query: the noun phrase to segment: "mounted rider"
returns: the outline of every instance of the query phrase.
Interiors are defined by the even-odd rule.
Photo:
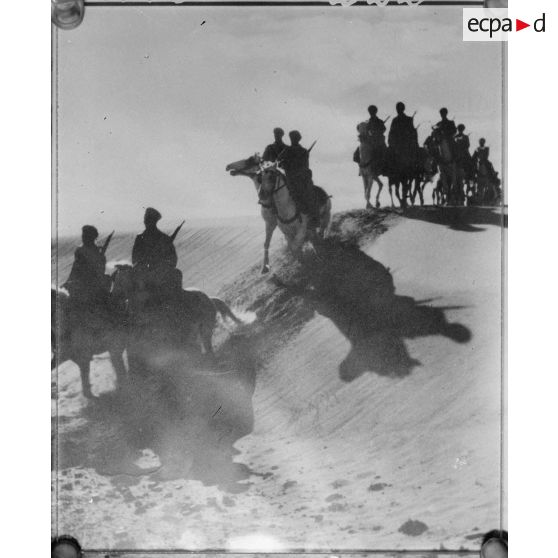
[[[403,102],[398,102],[396,106],[397,116],[393,118],[388,137],[388,142],[389,146],[395,153],[400,154],[418,150],[418,135],[414,123],[413,118],[405,114],[406,107]]]
[[[276,127],[273,131],[274,136],[275,140],[274,143],[268,145],[265,149],[262,158],[263,161],[267,161],[274,162],[278,159],[279,155],[288,147],[283,141],[284,131],[282,128]]]
[[[466,177],[471,175],[472,159],[470,152],[470,143],[469,136],[463,132],[466,128],[464,124],[459,124],[457,127],[457,133],[454,137],[454,142],[455,146],[454,150],[455,154],[455,160],[459,168],[464,169]]]
[[[457,133],[457,129],[454,121],[447,118],[448,112],[448,108],[441,108],[440,110],[441,120],[434,126],[433,131],[435,135],[438,135],[440,141],[444,139],[447,140],[453,152],[455,144],[454,143],[454,139]]]
[[[454,158],[456,165],[456,174],[457,184],[461,186],[465,183],[467,184],[467,197],[471,189],[471,182],[473,178],[473,171],[472,158],[470,152],[470,143],[469,136],[463,132],[466,128],[464,124],[459,124],[457,127],[457,133],[454,137]],[[463,193],[461,189],[459,193]]]
[[[472,162],[476,180],[479,187],[482,185],[488,191],[480,195],[484,198],[487,193],[492,199],[487,201],[494,201],[500,192],[501,181],[489,158],[490,149],[486,144],[485,138],[480,138],[479,145],[475,151],[472,158]]]
[[[158,229],[157,224],[162,216],[156,209],[150,207],[145,210],[144,218],[145,230],[136,237],[132,252],[132,262],[134,269],[134,278],[139,291],[147,294],[150,299],[155,301],[170,298],[182,291],[182,272],[176,268],[177,262],[177,254],[171,237]]]
[[[69,277],[63,287],[67,289],[74,307],[93,307],[107,303],[110,287],[110,279],[105,273],[106,260],[105,252],[112,235],[107,239],[104,247],[99,247],[95,242],[99,235],[97,229],[90,225],[84,225],[82,229],[82,245],[75,250],[74,261]]]
[[[372,157],[375,162],[375,165],[379,171],[378,174],[381,174],[386,155],[387,148],[385,138],[386,127],[384,121],[377,116],[378,108],[374,105],[369,105],[368,110],[370,117],[367,123],[368,137],[369,137],[372,150]]]
[[[489,160],[490,147],[486,146],[486,142],[485,138],[480,138],[479,145],[476,149],[473,155],[473,162],[476,168],[478,168],[479,164],[482,163],[492,167],[492,165]]]
[[[292,145],[285,148],[279,157],[280,165],[285,171],[289,192],[300,211],[308,215],[309,219],[309,226],[313,228],[317,227],[319,211],[314,185],[312,179],[312,173],[309,167],[309,151],[300,145],[301,133],[295,130],[288,133]]]

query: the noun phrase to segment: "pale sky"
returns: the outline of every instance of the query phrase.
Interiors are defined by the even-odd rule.
[[[77,234],[84,223],[95,225],[101,230],[140,230],[144,206],[153,205],[163,213],[162,228],[172,230],[179,221],[257,215],[259,211],[252,183],[244,177],[230,177],[224,170],[228,163],[261,151],[273,140],[272,128],[299,129],[306,147],[318,139],[310,158],[315,181],[333,195],[334,211],[362,206],[362,184],[352,157],[357,144],[355,124],[367,118],[367,105],[377,104],[381,118],[395,114],[395,102],[404,101],[411,116],[415,110],[421,143],[433,123],[439,120],[438,108],[447,106],[451,118],[466,125],[474,148],[482,135],[487,138],[495,168],[501,172],[502,51],[499,43],[463,43],[462,38],[462,8],[340,7],[320,8],[193,7],[89,8],[83,24],[75,30],[58,32],[59,56],[59,234]]]

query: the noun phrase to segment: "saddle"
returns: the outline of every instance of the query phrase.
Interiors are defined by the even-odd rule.
[[[152,269],[145,267],[136,267],[134,270],[134,301],[130,308],[134,314],[141,313],[147,310],[154,310],[171,306],[179,300],[182,293],[182,273],[178,268],[160,269]]]

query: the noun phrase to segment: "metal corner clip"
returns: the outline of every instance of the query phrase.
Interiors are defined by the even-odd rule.
[[[51,20],[54,25],[61,29],[68,30],[74,29],[80,25],[84,18],[85,6],[84,0],[51,0]]]

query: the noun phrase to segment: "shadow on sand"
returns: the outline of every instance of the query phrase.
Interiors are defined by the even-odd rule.
[[[504,209],[499,207],[477,207],[473,206],[465,207],[440,207],[427,206],[423,207],[409,207],[403,210],[403,214],[406,218],[420,220],[445,226],[453,230],[465,232],[481,232],[485,229],[478,225],[489,225],[507,228],[508,224],[508,216]]]
[[[59,468],[78,467],[91,467],[101,475],[110,477],[116,489],[126,489],[148,473],[152,481],[183,479],[199,480],[206,485],[216,485],[224,491],[236,493],[246,490],[249,485],[244,483],[252,473],[247,466],[233,461],[237,452],[233,446],[236,441],[252,431],[254,421],[252,399],[255,386],[256,362],[247,338],[243,335],[232,335],[221,348],[215,361],[211,363],[199,355],[168,355],[150,375],[142,377],[131,372],[129,384],[116,393],[103,394],[91,402],[83,412],[83,425],[68,435],[60,436]],[[159,462],[147,467],[136,464],[141,451],[150,448],[158,458]]]
[[[450,307],[433,307],[426,301],[418,302],[410,297],[396,295],[392,276],[389,269],[360,250],[356,244],[333,240],[323,242],[318,255],[307,258],[303,264],[296,282],[289,281],[288,285],[278,278],[274,278],[277,285],[300,297],[315,311],[331,320],[351,344],[351,351],[339,366],[339,373],[342,380],[349,382],[366,372],[392,377],[403,377],[409,375],[420,362],[410,356],[404,340],[435,335],[442,335],[458,343],[467,343],[471,338],[471,331],[461,324],[448,322],[443,312]]]

